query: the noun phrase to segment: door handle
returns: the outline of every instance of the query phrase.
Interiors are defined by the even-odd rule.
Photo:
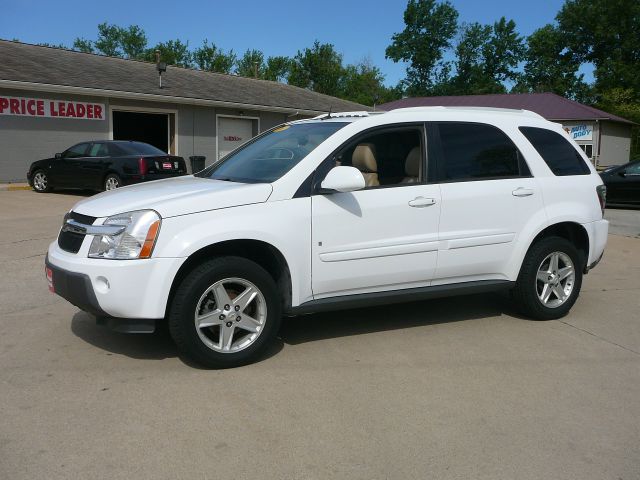
[[[518,197],[523,197],[530,196],[534,194],[534,190],[529,188],[526,188],[520,187],[512,191],[512,195]]]
[[[412,207],[421,208],[433,205],[437,202],[434,198],[427,198],[419,196],[412,200],[408,202],[408,205]]]

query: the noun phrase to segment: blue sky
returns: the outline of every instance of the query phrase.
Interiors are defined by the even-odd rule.
[[[331,43],[343,54],[345,63],[355,63],[367,56],[384,72],[388,84],[395,84],[404,77],[405,66],[385,59],[384,52],[393,34],[403,29],[403,14],[407,0],[331,0],[313,1],[301,0],[251,1],[164,1],[109,0],[105,2],[83,1],[3,0],[3,9],[0,19],[0,38],[17,39],[30,43],[42,42],[72,44],[76,36],[96,39],[97,24],[105,21],[122,26],[137,24],[146,31],[150,43],[177,38],[188,42],[191,47],[199,46],[205,38],[226,50],[232,49],[237,53],[242,53],[249,48],[257,48],[269,55],[295,55],[296,51],[312,45],[314,40]],[[504,16],[515,21],[520,34],[527,35],[544,24],[552,22],[564,0],[544,0],[537,2],[514,0],[452,0],[453,4],[460,14],[460,21],[490,23]]]

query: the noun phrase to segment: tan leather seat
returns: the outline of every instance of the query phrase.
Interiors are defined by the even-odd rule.
[[[405,163],[405,173],[406,177],[404,177],[401,183],[415,183],[419,182],[420,177],[421,157],[420,147],[416,145],[409,153],[406,158]]]
[[[379,184],[377,169],[376,153],[374,144],[366,143],[358,144],[352,155],[352,166],[360,170],[365,178],[365,187],[378,186]]]

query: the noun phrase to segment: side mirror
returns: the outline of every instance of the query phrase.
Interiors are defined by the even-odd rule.
[[[622,170],[618,172],[618,175],[622,177],[625,177],[626,176],[626,172],[623,170]]]
[[[362,174],[357,168],[349,166],[337,166],[330,170],[323,181],[320,183],[321,191],[326,193],[337,192],[343,192],[341,193],[356,191],[365,188],[365,180]]]
[[[56,159],[61,159],[62,157],[62,153],[56,153],[55,156]]]

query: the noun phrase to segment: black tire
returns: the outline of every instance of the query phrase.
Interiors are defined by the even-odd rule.
[[[277,335],[281,321],[281,303],[274,280],[261,266],[245,258],[229,256],[212,259],[200,265],[187,274],[178,286],[170,306],[168,316],[168,324],[171,335],[179,349],[200,364],[209,368],[231,368],[254,362],[261,357]],[[195,315],[200,299],[207,290],[218,281],[234,277],[250,282],[261,292],[266,305],[266,316],[262,327],[256,339],[244,349],[234,352],[222,352],[214,350],[201,339],[195,324]],[[210,329],[223,328],[225,325],[219,325]],[[238,330],[240,334],[245,332]]]
[[[542,239],[531,246],[526,255],[515,286],[512,293],[516,308],[528,317],[537,320],[550,320],[564,317],[570,310],[578,298],[582,282],[582,278],[585,261],[582,254],[576,249],[572,243],[561,237],[548,237]],[[544,260],[553,252],[561,252],[568,256],[573,263],[575,276],[571,292],[564,303],[556,307],[547,307],[538,296],[538,283],[537,276],[538,270]]]
[[[38,169],[33,174],[32,186],[34,190],[39,193],[46,193],[52,190],[48,175],[44,170]],[[43,180],[39,180],[40,177]],[[44,188],[42,187],[44,184]]]
[[[103,187],[105,191],[110,190],[112,190],[120,187],[123,186],[121,178],[118,175],[114,174],[108,174],[105,178],[103,183]]]

